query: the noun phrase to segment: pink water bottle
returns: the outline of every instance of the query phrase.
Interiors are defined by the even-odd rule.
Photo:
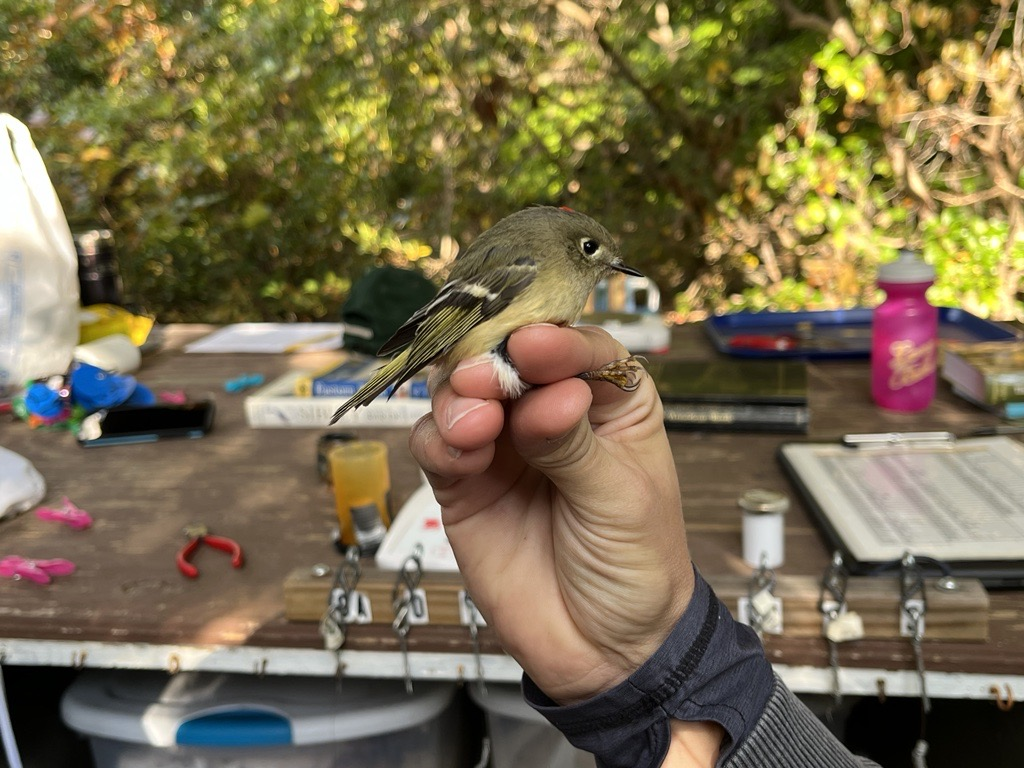
[[[886,298],[873,312],[871,364],[872,396],[879,406],[891,410],[909,412],[922,410],[930,404],[935,395],[938,327],[938,310],[927,301],[925,292],[935,279],[934,268],[922,261],[909,251],[901,251],[897,260],[878,266],[878,286],[886,292]]]

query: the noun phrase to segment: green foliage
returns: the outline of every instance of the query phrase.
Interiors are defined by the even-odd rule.
[[[1009,228],[1005,220],[977,216],[967,209],[950,207],[922,225],[922,252],[925,259],[937,266],[939,278],[929,293],[929,300],[940,305],[963,307],[976,314],[985,317],[993,313],[993,309],[1001,306],[1007,281],[1013,274],[1020,275],[1024,267],[1024,240],[1019,240],[1008,261],[1006,256]]]
[[[876,266],[904,246],[918,250],[937,268],[938,280],[930,295],[934,301],[1005,319],[1024,319],[1021,289],[1024,258],[1024,191],[1020,186],[1024,139],[1024,69],[1019,58],[1010,55],[1012,15],[1024,24],[1024,10],[1012,2],[961,4],[955,12],[938,4],[918,3],[908,6],[862,0],[848,3],[849,19],[828,20],[834,37],[823,45],[805,72],[800,106],[762,138],[755,166],[735,172],[733,193],[719,200],[719,218],[708,228],[706,253],[715,256],[720,275],[741,273],[747,288],[730,298],[729,305],[753,308],[831,307],[874,302],[873,279]],[[708,301],[729,291],[713,273],[706,283]]]
[[[0,41],[0,104],[29,123],[74,228],[100,224],[114,229],[128,297],[163,320],[310,319],[335,317],[352,281],[374,262],[413,264],[431,277],[445,271],[460,245],[510,211],[535,203],[567,205],[592,213],[622,236],[631,261],[653,276],[686,317],[732,307],[835,307],[871,302],[874,267],[904,245],[919,248],[940,270],[935,295],[991,316],[1021,317],[1022,234],[1020,128],[1023,124],[1020,63],[1010,55],[1016,4],[975,0],[957,4],[850,0],[840,16],[826,17],[817,2],[675,0],[628,4],[605,0],[537,4],[524,0],[472,3],[346,0],[170,0],[8,0]],[[983,141],[995,120],[1000,141]]]

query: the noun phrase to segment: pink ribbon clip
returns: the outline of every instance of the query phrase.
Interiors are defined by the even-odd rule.
[[[71,527],[79,530],[90,527],[93,521],[90,515],[70,501],[68,497],[64,496],[59,507],[55,508],[47,507],[39,507],[36,511],[36,516],[41,519],[61,522]]]
[[[8,577],[16,580],[27,579],[43,585],[52,582],[52,576],[58,576],[69,575],[75,571],[75,565],[68,560],[60,559],[34,560],[12,555],[0,559],[0,577]]]

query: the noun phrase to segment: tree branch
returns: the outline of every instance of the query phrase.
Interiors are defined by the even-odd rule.
[[[701,137],[684,115],[664,105],[650,87],[643,83],[627,62],[612,45],[603,33],[601,24],[585,10],[571,0],[548,0],[558,14],[577,23],[591,34],[599,49],[611,65],[626,82],[641,95],[666,133],[679,132],[687,142],[694,142]]]
[[[981,62],[990,62],[1002,32],[1003,27],[1007,22],[1011,5],[1014,0],[1002,0],[998,18],[994,24],[988,39],[985,50],[981,58]],[[964,109],[972,110],[982,85],[982,78],[976,78],[963,102]]]
[[[933,190],[932,195],[935,199],[947,205],[954,207],[960,207],[971,206],[982,202],[986,202],[1000,197],[1001,193],[997,187],[991,187],[987,189],[968,194],[954,194]]]
[[[894,118],[897,122],[927,122],[933,124],[939,122],[951,122],[962,128],[981,126],[1006,125],[1011,123],[1014,119],[1009,116],[990,116],[974,113],[955,105],[943,105],[928,109],[899,115]]]
[[[595,26],[593,32],[599,48],[622,78],[632,87],[640,93],[667,133],[679,131],[687,142],[694,142],[698,137],[689,122],[683,115],[679,114],[663,105],[651,88],[645,85],[631,68],[628,63],[614,48],[604,35],[599,27]]]
[[[848,54],[855,56],[859,54],[862,49],[860,42],[848,19],[840,15],[834,3],[826,3],[827,7],[830,11],[831,19],[801,11],[789,0],[776,0],[779,7],[786,17],[789,24],[795,29],[806,29],[819,32],[829,37],[834,37],[842,42]]]

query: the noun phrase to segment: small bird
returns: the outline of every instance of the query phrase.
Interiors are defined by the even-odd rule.
[[[396,388],[429,364],[438,364],[441,381],[446,381],[461,360],[491,354],[501,389],[509,397],[519,397],[527,388],[505,351],[509,335],[520,327],[536,323],[570,325],[579,320],[588,297],[599,280],[615,271],[641,277],[638,271],[625,265],[609,232],[590,217],[567,208],[531,207],[508,216],[483,233],[457,258],[448,279],[433,300],[414,313],[379,350],[381,357],[403,350],[375,372],[367,382],[334,413],[331,425],[352,409],[367,404],[391,386]],[[579,375],[586,379],[608,381],[627,391],[637,388],[642,367],[631,357]]]

